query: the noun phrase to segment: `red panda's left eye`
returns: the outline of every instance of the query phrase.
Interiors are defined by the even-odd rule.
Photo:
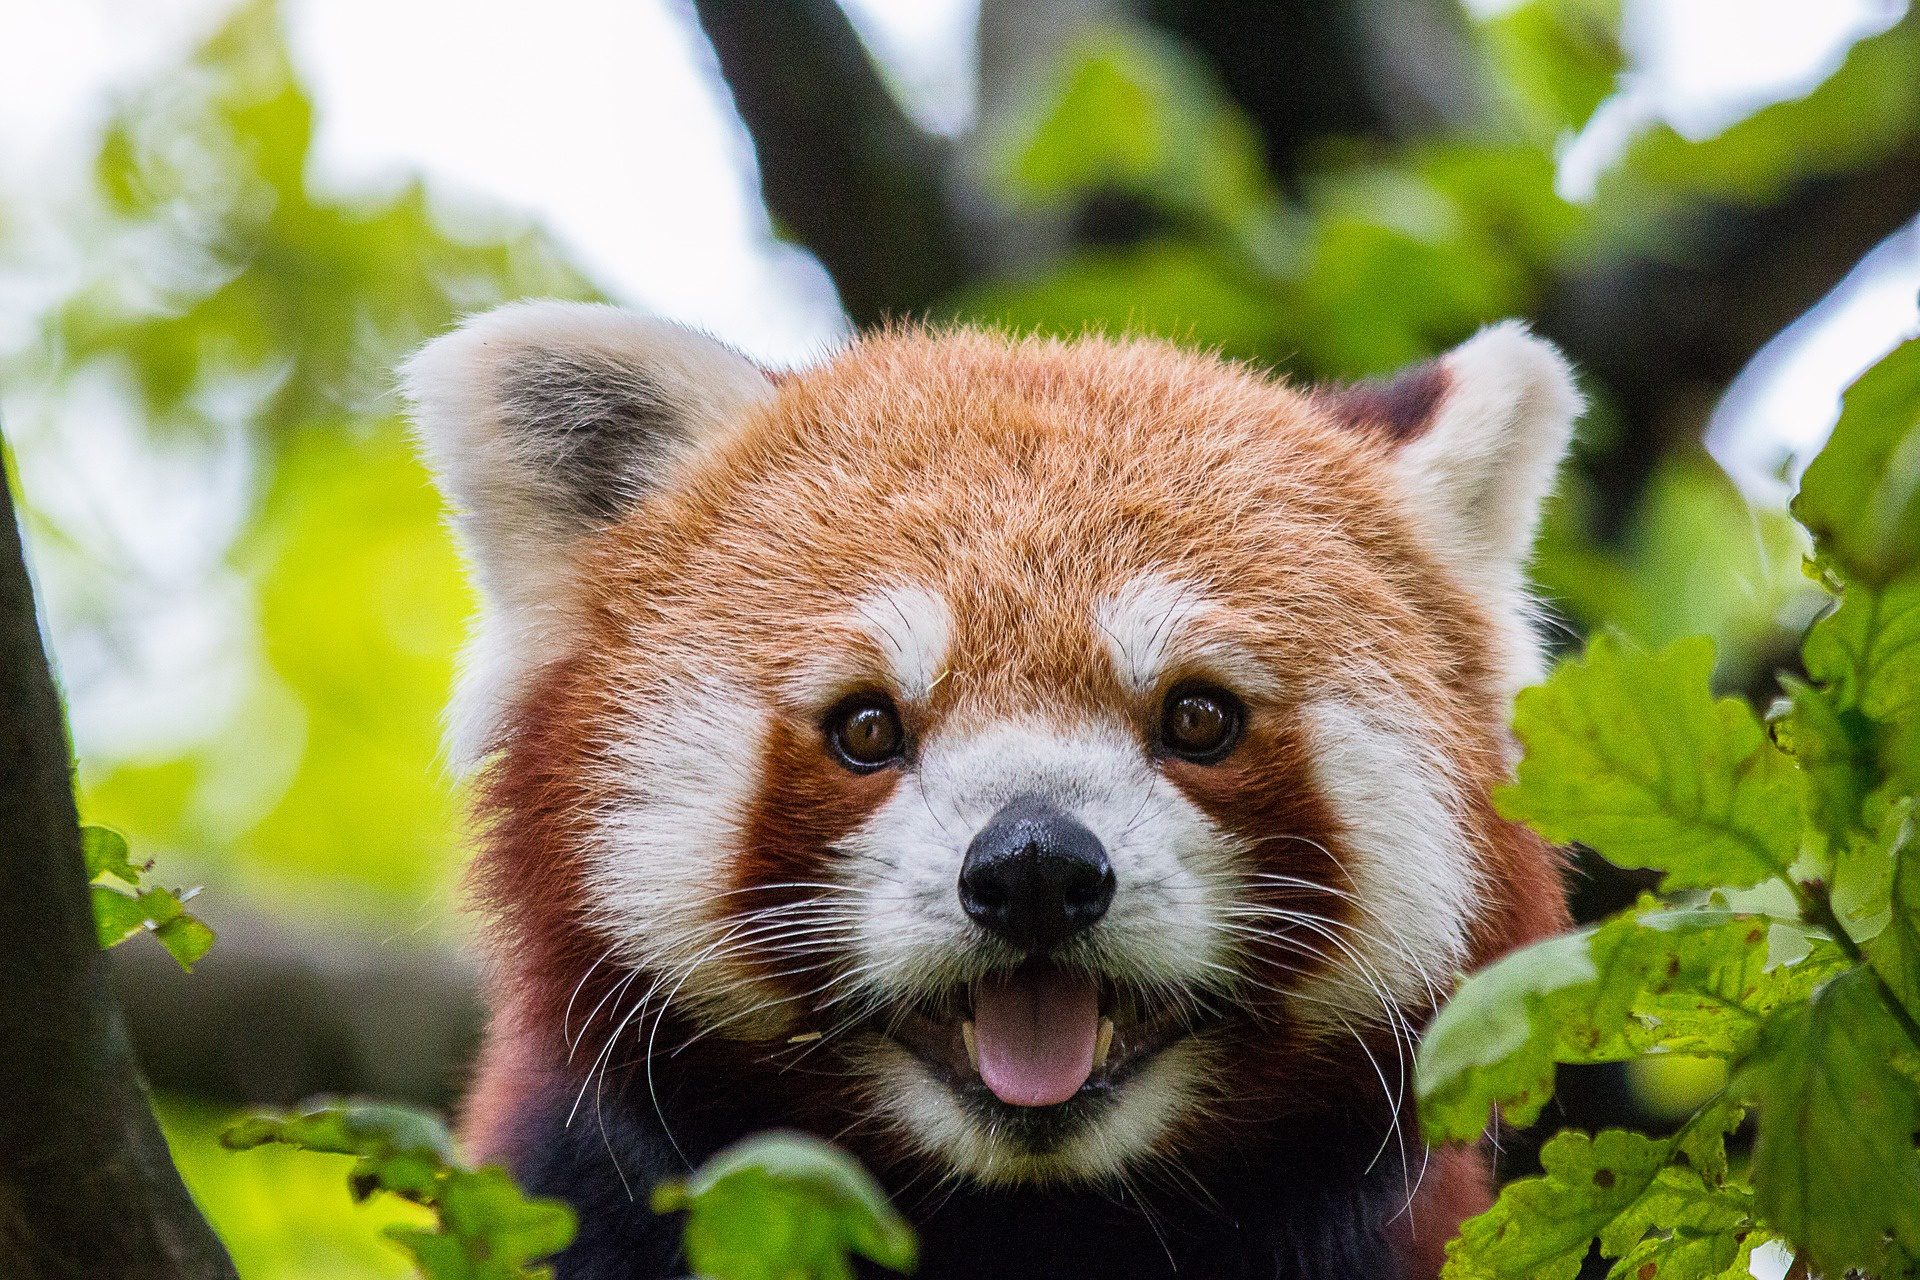
[[[1160,734],[1162,745],[1173,754],[1196,763],[1214,763],[1229,754],[1239,738],[1244,722],[1244,711],[1238,699],[1225,691],[1205,686],[1186,686],[1173,690],[1163,706]]]
[[[845,703],[829,715],[826,726],[827,740],[845,764],[858,771],[868,771],[882,767],[901,758],[905,748],[905,732],[897,712],[889,702],[880,697],[865,697]]]

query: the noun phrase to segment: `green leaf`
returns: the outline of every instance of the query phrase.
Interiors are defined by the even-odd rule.
[[[1804,648],[1808,673],[1821,682],[1831,684],[1842,707],[1885,723],[1920,716],[1920,571],[1879,588],[1848,584],[1839,607],[1818,621],[1810,631]]]
[[[1709,1214],[1728,1226],[1704,1230],[1682,1226],[1668,1233],[1648,1235],[1619,1257],[1608,1273],[1608,1280],[1749,1280],[1752,1252],[1765,1238],[1764,1233],[1752,1229],[1747,1220],[1751,1198],[1735,1196],[1722,1187],[1717,1194],[1707,1188]],[[1663,1182],[1671,1175],[1683,1179],[1690,1176],[1670,1169],[1662,1172]]]
[[[156,939],[184,970],[189,970],[210,950],[216,940],[215,932],[200,920],[181,910],[170,918],[156,924],[153,930]]]
[[[1662,889],[1747,887],[1788,873],[1800,850],[1805,783],[1744,702],[1713,698],[1708,683],[1713,664],[1712,644],[1703,638],[1684,639],[1653,653],[1639,652],[1615,636],[1596,635],[1582,659],[1563,663],[1544,684],[1520,693],[1514,726],[1526,749],[1515,783],[1496,792],[1497,808],[1507,818],[1523,820],[1555,842],[1581,841],[1620,866],[1664,871]]]
[[[437,1230],[394,1225],[385,1234],[409,1253],[429,1280],[535,1280],[550,1273],[534,1264],[564,1249],[576,1230],[573,1212],[559,1201],[527,1198],[500,1167],[468,1169],[458,1161],[452,1136],[437,1117],[410,1107],[362,1102],[323,1102],[297,1114],[263,1113],[241,1119],[222,1134],[222,1144],[240,1151],[275,1142],[308,1151],[353,1156],[347,1182],[355,1198],[362,1201],[383,1190],[437,1211]]]
[[[1620,0],[1529,0],[1485,22],[1493,52],[1515,93],[1545,123],[1548,138],[1582,127],[1602,101],[1613,92],[1626,60],[1619,37]]]
[[[111,828],[95,825],[82,825],[81,832],[84,863],[89,880],[94,882],[103,876],[113,877],[130,886],[137,885],[143,872],[151,867],[151,862],[138,867],[131,862],[129,846],[124,836]]]
[[[1671,1144],[1621,1130],[1605,1130],[1594,1136],[1566,1130],[1550,1139],[1540,1152],[1544,1176],[1510,1182],[1492,1209],[1464,1223],[1460,1235],[1448,1245],[1443,1280],[1575,1280],[1592,1241],[1648,1191],[1669,1161]]]
[[[146,930],[188,971],[212,947],[216,936],[209,927],[185,911],[184,902],[192,893],[145,885],[144,880],[153,863],[132,863],[126,838],[108,828],[90,825],[81,828],[84,863],[90,879],[92,904],[99,944],[104,948],[113,947]]]
[[[1540,1151],[1544,1175],[1510,1182],[1491,1209],[1463,1224],[1460,1236],[1448,1246],[1444,1280],[1573,1280],[1595,1239],[1604,1255],[1622,1259],[1609,1276],[1640,1279],[1714,1276],[1728,1271],[1749,1248],[1738,1237],[1751,1227],[1750,1191],[1726,1180],[1725,1138],[1743,1117],[1739,1104],[1723,1099],[1703,1108],[1672,1139],[1660,1140],[1618,1129],[1593,1135],[1563,1130]]]
[[[1817,1273],[1838,1277],[1853,1267],[1878,1275],[1884,1268],[1899,1270],[1920,1256],[1920,1153],[1914,1139],[1920,1124],[1920,1086],[1897,1066],[1916,1052],[1868,970],[1854,970],[1827,984],[1810,1003],[1783,1010],[1770,1022],[1762,1047],[1734,1086],[1758,1108],[1759,1126],[1749,1172],[1764,1221],[1805,1252]]]
[[[1906,342],[1863,374],[1845,393],[1841,417],[1825,447],[1808,468],[1793,506],[1794,514],[1812,532],[1821,554],[1851,582],[1883,587],[1920,566],[1920,338]]]
[[[1888,895],[1886,926],[1865,943],[1864,949],[1871,966],[1912,1018],[1920,1021],[1920,835],[1916,834],[1913,810],[1910,801],[1894,814],[1889,823],[1897,823],[1889,833],[1888,856],[1893,866]]]
[[[1660,1170],[1649,1187],[1600,1233],[1602,1252],[1618,1260],[1609,1273],[1610,1280],[1649,1280],[1656,1276],[1674,1280],[1684,1277],[1712,1277],[1727,1273],[1751,1248],[1743,1239],[1752,1217],[1752,1194],[1745,1186],[1711,1182],[1694,1168],[1670,1164]]]
[[[1830,854],[1845,846],[1857,831],[1866,797],[1880,782],[1874,758],[1877,727],[1860,712],[1843,706],[1832,690],[1788,676],[1781,679],[1787,694],[1788,713],[1775,719],[1775,740],[1795,761],[1807,778],[1811,815],[1828,842]]]
[[[112,948],[146,929],[148,922],[147,914],[138,897],[113,887],[94,885],[91,889],[93,910],[99,944],[103,948]]]
[[[437,1205],[447,1234],[465,1245],[469,1254],[491,1265],[521,1268],[562,1251],[573,1238],[576,1224],[572,1212],[559,1201],[527,1198],[502,1168],[488,1167],[446,1179]]]
[[[776,1132],[748,1139],[715,1156],[685,1182],[661,1183],[653,1193],[656,1212],[686,1212],[685,1245],[688,1258],[698,1275],[725,1280],[852,1280],[851,1253],[897,1271],[910,1271],[916,1263],[916,1241],[911,1229],[889,1204],[880,1188],[855,1161],[830,1145],[799,1133]]]
[[[1552,1095],[1555,1064],[1621,1061],[1655,1049],[1700,1056],[1735,1057],[1752,1045],[1769,1010],[1803,996],[1844,961],[1831,946],[1818,945],[1799,964],[1769,968],[1769,923],[1761,917],[1712,909],[1625,913],[1597,927],[1525,947],[1468,978],[1430,1024],[1416,1060],[1415,1083],[1423,1125],[1431,1141],[1470,1141],[1482,1133],[1492,1106],[1516,1126],[1531,1122]]]

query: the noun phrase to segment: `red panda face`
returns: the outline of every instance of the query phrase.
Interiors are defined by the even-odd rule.
[[[613,1043],[657,1033],[666,1011],[748,1063],[799,1068],[849,1123],[988,1183],[1099,1179],[1182,1154],[1219,1126],[1285,1118],[1366,1085],[1391,1117],[1405,1096],[1413,1034],[1460,971],[1559,922],[1551,858],[1491,813],[1485,795],[1504,769],[1506,700],[1535,670],[1519,567],[1577,404],[1557,354],[1515,328],[1496,329],[1391,389],[1303,394],[1240,368],[1152,343],[1017,343],[978,333],[880,335],[776,386],[713,343],[620,313],[550,304],[491,317],[428,350],[411,371],[424,434],[457,503],[489,606],[466,702],[490,766],[494,835],[478,870],[536,1006],[574,1025],[561,997],[597,988]]]

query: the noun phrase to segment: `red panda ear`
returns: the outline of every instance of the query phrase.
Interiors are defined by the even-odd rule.
[[[1511,321],[1490,327],[1436,360],[1406,369],[1385,382],[1361,384],[1320,392],[1321,401],[1353,429],[1382,434],[1397,446],[1392,468],[1437,552],[1466,572],[1486,572],[1521,566],[1529,555],[1540,511],[1568,447],[1583,404],[1567,361],[1553,344],[1530,333],[1521,322]]]
[[[1382,434],[1395,445],[1392,467],[1413,516],[1434,552],[1453,570],[1460,586],[1481,599],[1522,638],[1527,610],[1524,573],[1545,498],[1550,493],[1583,404],[1567,360],[1553,344],[1530,333],[1523,323],[1511,321],[1490,327],[1440,358],[1403,372],[1389,381],[1319,392],[1320,401],[1354,429]],[[1517,683],[1531,677],[1525,670],[1516,672]]]
[[[421,446],[448,500],[483,597],[482,617],[469,660],[468,686],[495,706],[513,695],[515,682],[547,657],[572,600],[572,550],[582,535],[608,524],[665,483],[685,456],[774,392],[758,367],[712,338],[664,321],[603,305],[539,300],[512,304],[469,319],[413,356],[400,374]],[[456,704],[455,736],[470,753],[487,734],[491,710]]]

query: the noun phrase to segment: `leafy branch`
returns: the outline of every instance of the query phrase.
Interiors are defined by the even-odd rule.
[[[387,1192],[431,1211],[433,1227],[390,1226],[384,1234],[409,1253],[426,1280],[551,1280],[552,1270],[540,1263],[562,1252],[575,1236],[576,1218],[562,1201],[525,1196],[502,1167],[469,1168],[460,1161],[452,1135],[435,1115],[409,1107],[363,1101],[318,1100],[297,1113],[258,1113],[241,1119],[222,1133],[222,1145],[240,1151],[280,1143],[309,1152],[352,1156],[347,1183],[356,1202]],[[855,1255],[895,1271],[912,1271],[917,1252],[916,1236],[869,1174],[851,1157],[830,1144],[797,1132],[770,1132],[749,1138],[717,1154],[689,1177],[657,1184],[650,1200],[655,1213],[682,1215],[685,1259],[704,1280],[853,1280]]]
[[[260,1113],[240,1120],[222,1133],[222,1144],[236,1151],[277,1143],[307,1151],[355,1157],[347,1182],[356,1202],[385,1191],[433,1211],[434,1227],[388,1226],[385,1234],[412,1256],[422,1275],[431,1280],[549,1280],[551,1270],[535,1264],[563,1249],[575,1234],[573,1211],[557,1200],[526,1198],[505,1170],[494,1165],[470,1170],[459,1161],[451,1135],[436,1117],[412,1108],[367,1102],[321,1101],[296,1114]]]
[[[1791,679],[1765,722],[1742,701],[1712,697],[1712,646],[1693,638],[1649,654],[1606,634],[1517,703],[1516,731],[1526,749],[1514,782],[1495,797],[1501,812],[1559,842],[1580,841],[1619,866],[1660,871],[1660,895],[1585,931],[1523,949],[1468,979],[1428,1032],[1416,1071],[1423,1125],[1432,1141],[1475,1140],[1493,1108],[1518,1125],[1536,1119],[1553,1091],[1555,1066],[1668,1053],[1721,1059],[1729,1084],[1668,1141],[1622,1131],[1559,1134],[1542,1150],[1544,1176],[1516,1181],[1448,1247],[1447,1277],[1574,1277],[1595,1240],[1618,1278],[1744,1276],[1752,1248],[1777,1237],[1806,1272],[1900,1277],[1920,1274],[1920,852],[1914,813],[1920,798],[1920,340],[1903,345],[1854,384],[1831,442],[1809,469],[1793,512],[1814,537],[1809,572],[1839,600],[1808,632],[1803,651],[1807,680]],[[1742,1177],[1732,1172],[1725,1141],[1745,1110],[1756,1115],[1755,1143]],[[1784,916],[1746,909],[1770,901],[1790,904]]]

